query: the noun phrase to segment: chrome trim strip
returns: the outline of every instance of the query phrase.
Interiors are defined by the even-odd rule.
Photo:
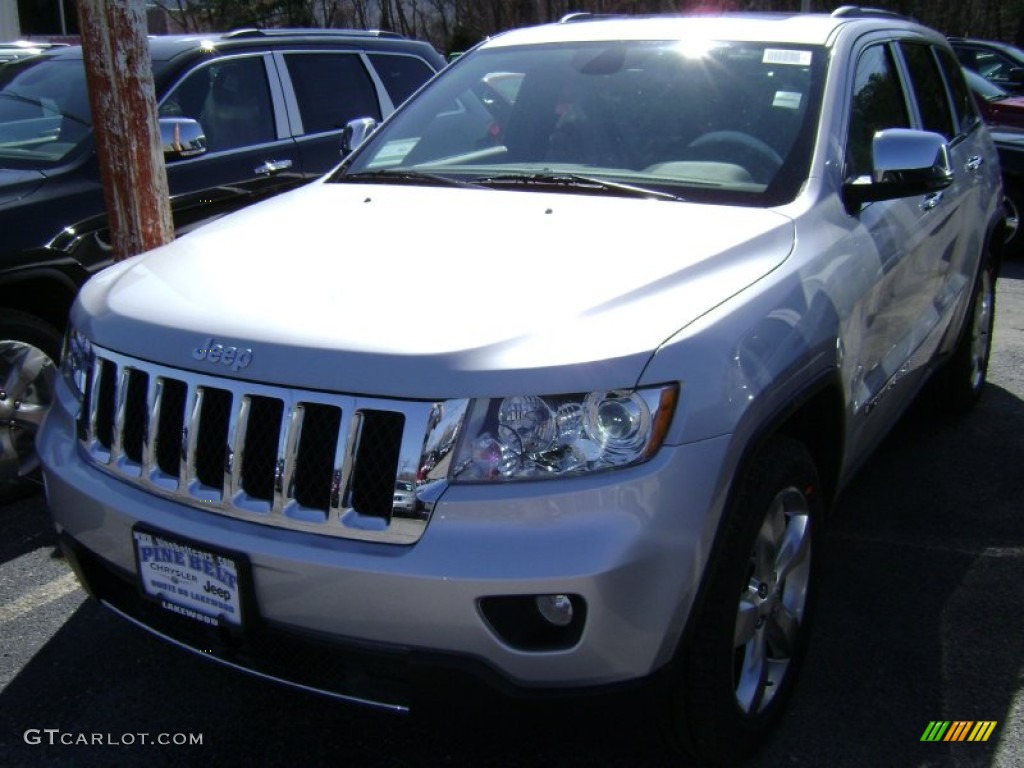
[[[184,642],[159,631],[121,610],[106,600],[100,600],[101,604],[132,624],[165,641],[196,655],[253,676],[285,685],[289,687],[325,696],[342,701],[400,713],[408,713],[411,709],[406,705],[378,701],[340,693],[326,689],[317,688],[249,668],[200,650]]]

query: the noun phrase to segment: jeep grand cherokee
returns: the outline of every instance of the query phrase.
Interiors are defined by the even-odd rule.
[[[272,678],[395,709],[415,701],[414,679],[428,669],[450,681],[457,669],[521,692],[570,693],[654,679],[660,719],[673,744],[729,765],[756,747],[783,708],[807,645],[829,505],[928,380],[953,408],[969,408],[984,389],[1003,218],[997,156],[946,40],[913,22],[845,10],[833,15],[731,16],[583,20],[507,32],[458,59],[379,127],[364,119],[349,126],[358,150],[331,176],[243,211],[91,279],[73,309],[62,378],[40,442],[49,499],[63,548],[91,595],[130,620],[203,655]],[[402,482],[416,489],[412,509],[394,502]]]

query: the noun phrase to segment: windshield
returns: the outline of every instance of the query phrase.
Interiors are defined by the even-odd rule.
[[[819,49],[749,43],[714,43],[697,54],[674,41],[614,41],[484,49],[461,58],[371,137],[334,177],[335,182],[364,180],[385,183],[390,175],[404,183],[438,183],[438,178],[484,186],[593,194],[632,194],[648,189],[655,197],[759,205],[777,204],[793,199],[808,171],[826,56]]]
[[[0,168],[43,169],[60,164],[91,136],[90,113],[82,60],[52,60],[43,58],[6,65],[0,84]]]

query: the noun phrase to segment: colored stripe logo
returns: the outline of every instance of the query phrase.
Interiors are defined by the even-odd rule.
[[[920,740],[932,742],[940,741],[955,742],[971,741],[979,742],[988,740],[997,725],[997,721],[930,721]]]

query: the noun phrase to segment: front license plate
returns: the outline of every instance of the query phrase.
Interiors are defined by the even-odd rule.
[[[225,623],[234,626],[242,625],[240,566],[238,558],[226,556],[192,544],[188,544],[148,531],[134,530],[133,534],[140,585],[146,595],[157,600],[164,609],[214,626]]]

